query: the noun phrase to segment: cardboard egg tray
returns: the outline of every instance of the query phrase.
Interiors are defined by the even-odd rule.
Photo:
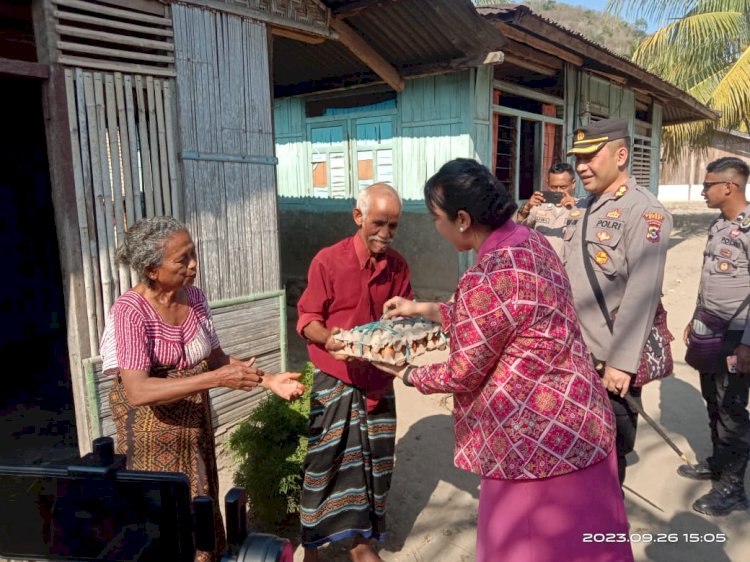
[[[403,365],[430,351],[447,349],[447,340],[439,324],[420,318],[396,318],[382,320],[339,332],[333,336],[334,341],[345,343],[345,348],[337,353],[353,357],[396,365]]]

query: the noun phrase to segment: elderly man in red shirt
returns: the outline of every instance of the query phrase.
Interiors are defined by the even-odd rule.
[[[390,247],[398,227],[401,214],[401,201],[396,191],[386,183],[372,184],[360,193],[353,216],[358,229],[356,234],[322,250],[313,259],[308,272],[308,285],[299,302],[297,331],[308,341],[308,353],[316,368],[311,398],[308,447],[301,503],[302,542],[305,548],[305,562],[318,561],[317,548],[325,543],[353,538],[350,554],[354,561],[380,561],[370,545],[371,540],[381,540],[384,536],[385,501],[390,487],[394,459],[396,416],[392,378],[368,363],[339,360],[331,354],[343,347],[330,338],[336,328],[347,329],[378,320],[382,315],[384,303],[393,296],[412,298],[409,269],[404,258]]]

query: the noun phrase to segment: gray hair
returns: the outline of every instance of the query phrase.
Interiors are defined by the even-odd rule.
[[[401,205],[401,200],[397,191],[390,185],[383,182],[378,183],[372,184],[359,192],[356,204],[356,208],[359,209],[363,216],[366,217],[368,213],[373,193],[376,192],[381,192],[382,195],[391,196]]]
[[[173,235],[179,232],[187,231],[187,226],[171,216],[158,216],[139,220],[128,228],[122,243],[117,249],[116,256],[120,262],[132,268],[138,276],[140,281],[151,287],[152,281],[146,273],[159,267],[163,263],[165,246],[168,239]]]

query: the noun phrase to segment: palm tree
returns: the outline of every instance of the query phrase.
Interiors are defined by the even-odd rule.
[[[644,39],[633,55],[633,61],[648,70],[688,92],[697,99],[721,113],[720,119],[714,123],[706,121],[672,126],[665,129],[663,144],[667,160],[676,161],[684,147],[704,148],[709,145],[715,129],[750,131],[750,0],[610,0],[607,9],[615,13],[625,10],[630,14],[644,16],[662,25],[656,32]]]

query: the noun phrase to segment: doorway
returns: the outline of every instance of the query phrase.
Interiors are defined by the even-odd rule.
[[[0,278],[0,320],[5,328],[0,343],[0,355],[11,368],[6,367],[0,399],[0,457],[3,463],[30,464],[62,462],[78,455],[68,354],[62,279],[52,202],[42,105],[42,84],[38,80],[0,76],[0,87],[5,94],[2,114],[3,130],[0,136],[0,245],[3,262]]]

